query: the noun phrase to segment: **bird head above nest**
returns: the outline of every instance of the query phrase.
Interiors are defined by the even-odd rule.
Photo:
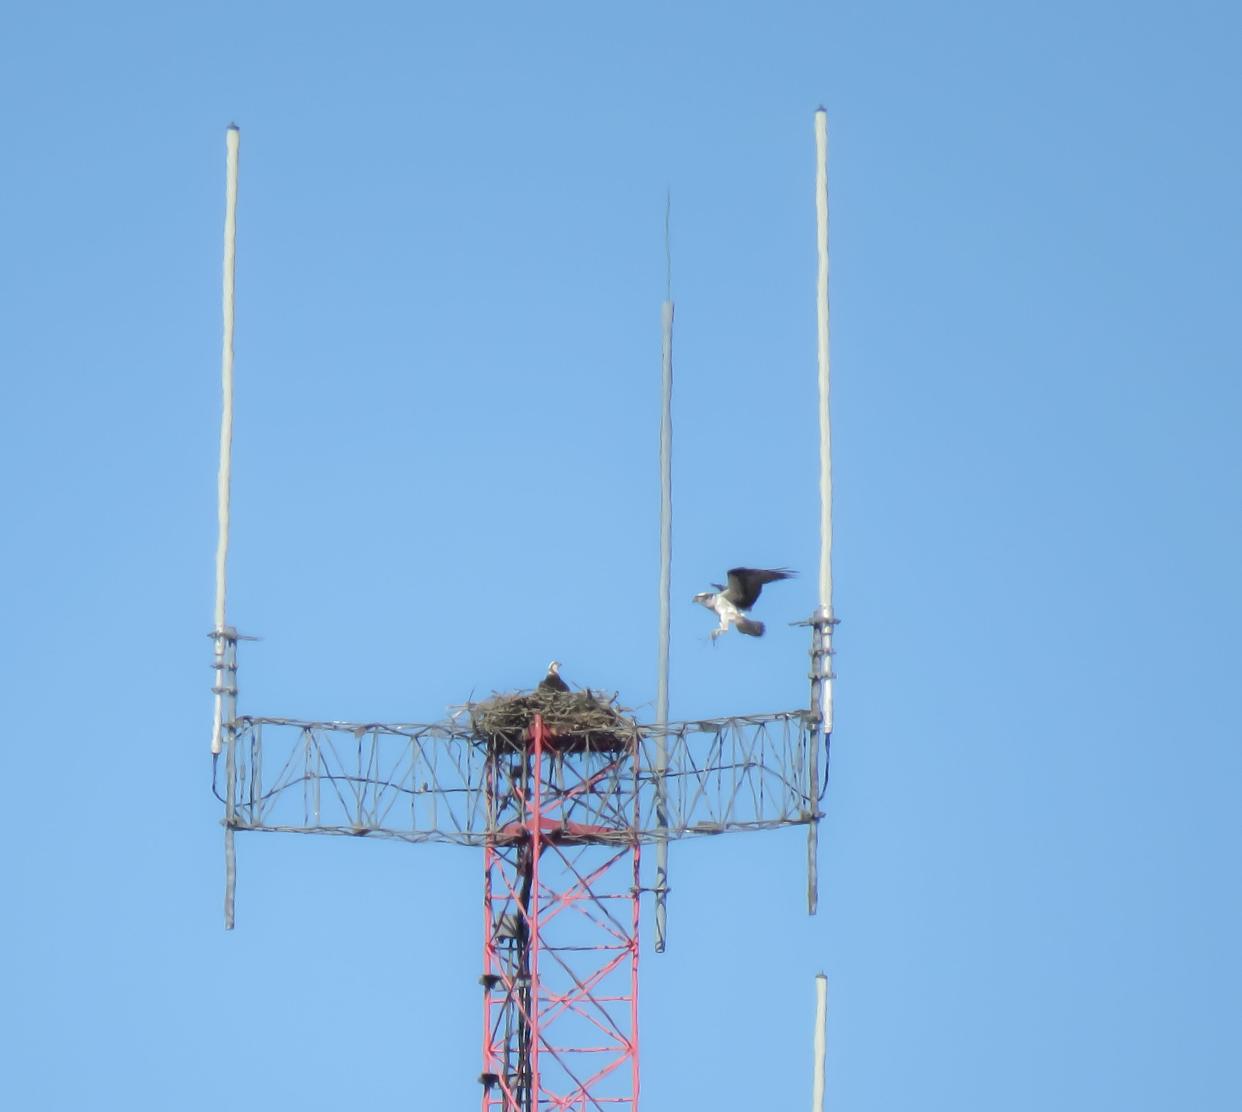
[[[538,690],[549,691],[566,692],[570,690],[569,686],[559,673],[560,662],[554,659],[549,663],[547,673],[538,686]]]

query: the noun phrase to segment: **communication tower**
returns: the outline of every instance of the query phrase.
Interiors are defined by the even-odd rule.
[[[681,838],[805,825],[808,833],[808,912],[817,902],[817,838],[832,732],[831,484],[828,406],[826,115],[816,112],[822,545],[817,609],[805,623],[811,636],[808,707],[773,713],[678,722],[667,721],[670,413],[672,302],[665,301],[660,687],[655,723],[640,723],[593,694],[536,694],[469,708],[445,721],[429,724],[318,722],[238,714],[238,632],[225,621],[232,407],[232,311],[239,130],[227,132],[223,387],[214,650],[213,790],[223,804],[226,866],[225,926],[234,926],[235,834],[252,831],[328,834],[462,845],[481,849],[484,881],[481,933],[482,1048],[481,1097],[483,1112],[548,1112],[552,1110],[637,1109],[639,1090],[638,1000],[640,907],[643,895],[654,896],[656,950],[664,948],[668,843]],[[655,851],[654,881],[644,886],[643,850]]]

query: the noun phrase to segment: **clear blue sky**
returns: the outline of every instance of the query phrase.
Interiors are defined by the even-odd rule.
[[[816,558],[812,110],[830,109],[839,706],[818,918],[804,916],[800,832],[675,846],[670,952],[643,955],[644,1112],[807,1108],[814,972],[831,975],[829,1103],[834,1112],[1232,1109],[1239,1106],[1239,563],[1239,14],[1228,3],[895,3],[823,5],[304,5],[27,5],[9,14],[0,47],[5,123],[3,310],[7,732],[0,1101],[21,1109],[469,1109],[477,1106],[480,857],[472,851],[287,836],[241,838],[238,930],[221,930],[222,848],[207,753],[225,125],[242,125],[232,620],[243,630],[242,709],[291,716],[429,721],[469,695],[531,683],[555,655],[570,678],[647,706],[655,695],[658,366],[664,191],[671,186],[677,334],[673,716],[777,709],[805,701],[805,637]],[[768,638],[705,643],[711,619],[688,598],[739,562],[798,567],[804,578],[765,597]]]

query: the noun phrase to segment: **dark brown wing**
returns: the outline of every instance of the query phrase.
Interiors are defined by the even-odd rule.
[[[789,569],[757,569],[738,567],[729,570],[727,574],[728,584],[725,597],[742,611],[752,608],[760,596],[762,588],[765,584],[793,577],[797,574]]]

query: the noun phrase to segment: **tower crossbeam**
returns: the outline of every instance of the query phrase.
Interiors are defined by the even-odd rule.
[[[226,732],[225,770],[217,770],[214,789],[225,804],[232,784],[231,829],[329,834],[481,846],[497,836],[488,810],[489,749],[485,739],[453,721],[431,724],[317,722],[265,717],[241,717]],[[813,750],[824,741],[819,724],[806,710],[635,727],[619,740],[614,729],[593,752],[590,737],[571,755],[552,752],[547,756],[549,783],[556,785],[564,802],[556,817],[562,844],[650,843],[665,839],[808,824],[819,818],[823,784],[815,782]],[[635,757],[619,774],[618,744]],[[665,810],[658,814],[656,786],[662,780]]]

